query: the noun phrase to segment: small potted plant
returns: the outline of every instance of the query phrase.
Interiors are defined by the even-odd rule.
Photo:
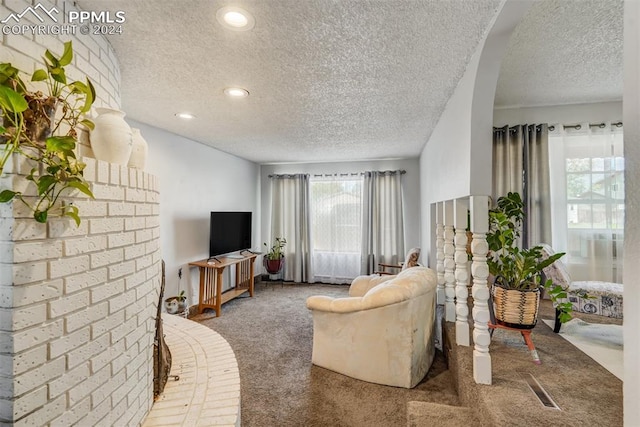
[[[519,247],[517,242],[524,217],[524,207],[520,194],[510,191],[506,196],[500,197],[497,201],[497,205],[489,211],[489,231],[486,236],[490,252],[488,260],[489,270],[494,279],[491,288],[494,313],[497,321],[511,327],[526,329],[532,328],[536,325],[541,287],[546,289],[555,305],[561,312],[560,319],[565,321],[571,318],[571,304],[561,300],[567,297],[566,293],[560,286],[554,286],[550,279],[542,283],[542,270],[564,255],[560,253],[544,258],[541,245],[525,249]]]
[[[181,313],[185,312],[187,308],[186,305],[186,298],[185,291],[181,290],[177,296],[173,296],[165,299],[165,305],[166,311],[170,314],[174,314]]]
[[[77,206],[60,203],[59,198],[66,190],[78,190],[92,198],[93,194],[83,176],[85,164],[76,159],[75,150],[81,125],[87,129],[93,128],[93,123],[83,117],[91,109],[95,96],[95,90],[90,80],[68,82],[64,69],[73,59],[72,42],[65,42],[63,54],[59,58],[46,49],[43,59],[47,69],[37,69],[29,79],[42,90],[33,90],[22,80],[20,71],[9,63],[0,63],[0,146],[0,176],[6,163],[15,153],[31,161],[33,167],[25,179],[34,185],[36,196],[32,198],[10,188],[0,191],[0,204],[19,199],[31,210],[36,221],[45,223],[50,212],[70,217],[79,225],[80,221]]]
[[[269,274],[276,274],[280,272],[284,264],[284,254],[283,250],[287,243],[286,238],[276,237],[273,245],[269,248],[266,242],[262,244],[269,249],[267,253],[263,258],[263,264],[265,268]]]

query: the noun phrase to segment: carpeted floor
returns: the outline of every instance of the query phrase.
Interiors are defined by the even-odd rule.
[[[559,334],[564,338],[596,361],[610,372],[620,379],[623,379],[623,331],[622,325],[608,324],[590,323],[578,318],[575,318],[563,325]],[[552,329],[554,324],[552,319],[548,320],[543,321]]]
[[[533,339],[543,364],[533,365],[527,349],[518,333],[496,330],[491,346],[493,386],[474,384],[472,372],[472,347],[456,347],[454,325],[448,322],[445,327],[447,339],[453,343],[448,370],[442,353],[438,352],[434,364],[423,382],[411,390],[382,386],[360,381],[311,365],[311,357],[313,329],[311,315],[304,305],[309,295],[347,296],[348,286],[326,285],[259,284],[253,298],[239,298],[224,305],[220,319],[208,311],[192,318],[220,333],[229,343],[235,352],[240,369],[242,401],[242,425],[247,426],[422,426],[434,424],[440,426],[478,425],[487,426],[576,426],[591,425],[622,426],[622,382],[540,321],[534,330]],[[560,407],[560,411],[543,407],[526,384],[523,374],[532,373]],[[552,318],[554,313],[549,301],[542,301],[541,317]],[[450,406],[468,405],[458,410]]]
[[[214,313],[209,311],[191,318],[218,332],[229,342],[237,357],[241,379],[242,410],[241,417],[243,426],[403,426],[407,425],[407,406],[409,401],[424,401],[452,405],[459,405],[450,372],[446,368],[442,353],[438,352],[433,365],[426,378],[416,388],[409,390],[373,384],[353,379],[311,364],[312,339],[313,333],[311,313],[305,307],[306,298],[311,295],[348,296],[348,286],[324,285],[258,284],[253,298],[238,298],[222,306],[222,316],[216,319]]]
[[[481,425],[515,427],[561,426],[565,427],[600,426],[623,426],[622,382],[595,361],[557,334],[543,322],[539,320],[532,334],[533,341],[543,364],[535,365],[523,340],[519,333],[500,329],[495,331],[490,348],[493,381],[491,386],[474,384],[472,377],[472,347],[456,347],[453,352],[454,359],[450,364],[462,373],[458,377],[461,404],[474,405]],[[525,380],[527,374],[532,374],[557,404],[561,410],[544,407],[530,389]],[[555,315],[550,301],[544,299],[540,304],[539,319],[550,319]],[[578,313],[574,315],[587,321],[608,323],[621,321],[602,317]],[[446,328],[450,337],[454,340],[454,324],[446,323]]]

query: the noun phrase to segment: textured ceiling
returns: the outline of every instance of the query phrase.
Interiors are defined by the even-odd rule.
[[[495,107],[508,107],[569,104],[622,100],[623,80],[623,0],[547,0],[535,2],[516,29],[510,40],[507,53],[502,63],[495,99]]]
[[[78,4],[85,10],[125,10],[124,34],[108,37],[120,60],[122,79],[122,107],[130,118],[176,133],[246,159],[260,163],[334,161],[418,157],[467,65],[502,0],[444,0],[376,1],[360,0],[182,1],[79,0]],[[621,98],[621,50],[617,44],[603,48],[618,52],[603,52],[601,45],[622,34],[621,1],[540,1],[522,25],[507,57],[526,66],[504,65],[496,102],[501,105],[549,104]],[[232,4],[252,12],[256,22],[251,32],[236,32],[223,29],[215,19],[216,10]],[[552,68],[541,77],[553,82],[542,91],[538,79],[521,85],[523,76],[530,78],[541,63],[531,63],[530,50],[547,62],[577,48],[587,50],[589,55],[571,54],[563,68]],[[245,87],[251,95],[241,100],[224,97],[223,88],[231,86]],[[584,81],[582,70],[596,70],[608,79]],[[572,93],[559,82],[570,69],[575,89]],[[582,7],[598,10],[594,17],[587,11],[576,16],[584,21],[566,26]],[[173,116],[179,110],[194,113],[198,118],[187,122]],[[608,75],[605,70],[619,64],[618,74]],[[565,47],[566,36],[578,38]],[[607,25],[620,27],[612,31]]]

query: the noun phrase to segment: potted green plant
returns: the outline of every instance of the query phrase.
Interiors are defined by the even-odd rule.
[[[25,179],[35,186],[37,197],[33,198],[9,188],[0,191],[0,202],[4,203],[19,200],[31,210],[36,221],[45,223],[50,212],[70,217],[79,225],[80,221],[77,206],[59,203],[62,192],[75,189],[93,198],[89,185],[83,177],[83,171],[86,165],[77,159],[75,153],[80,127],[93,128],[93,123],[83,117],[90,109],[95,98],[95,90],[90,80],[68,82],[64,68],[73,60],[72,42],[65,42],[63,54],[59,58],[46,49],[43,59],[47,69],[37,69],[31,76],[31,82],[43,90],[31,90],[20,77],[21,72],[9,63],[0,63],[0,110],[2,121],[0,128],[0,144],[4,145],[0,159],[0,176],[12,155],[19,155],[31,161],[33,167]]]
[[[284,262],[284,254],[283,250],[287,243],[286,238],[276,237],[273,245],[269,249],[268,243],[263,243],[266,248],[267,246],[268,251],[263,258],[263,264],[265,268],[269,274],[276,274],[280,272],[283,266]]]
[[[186,309],[186,298],[185,291],[181,290],[179,294],[176,296],[169,297],[165,299],[165,307],[167,312],[171,314],[183,313]]]
[[[559,286],[554,285],[550,279],[542,282],[542,270],[564,255],[560,253],[544,258],[541,245],[522,250],[517,244],[524,217],[524,207],[520,194],[510,191],[507,195],[499,198],[495,207],[489,210],[489,230],[487,240],[490,252],[488,259],[489,270],[494,279],[491,288],[494,314],[497,321],[511,327],[526,329],[532,328],[536,325],[541,289],[545,288],[560,313],[560,318],[563,322],[571,318],[571,303],[562,300],[567,298],[566,292]]]

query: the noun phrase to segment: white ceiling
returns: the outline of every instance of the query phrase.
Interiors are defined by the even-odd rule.
[[[623,0],[546,0],[536,2],[515,30],[510,40],[507,53],[502,63],[495,101],[496,107],[512,107],[587,103],[622,100],[623,84]]]
[[[337,161],[415,157],[420,154],[479,41],[483,38],[501,0],[370,1],[366,0],[176,1],[81,0],[77,3],[85,10],[125,10],[124,33],[109,38],[120,60],[122,79],[122,107],[129,117],[209,145],[223,151],[260,163]],[[497,106],[548,105],[622,99],[622,0],[546,0],[536,3],[516,31],[501,72],[496,99]],[[223,29],[214,18],[217,9],[230,5],[241,7],[255,15],[255,27],[246,33]],[[230,99],[223,95],[224,87],[242,86],[251,92],[248,98]],[[198,117],[187,122],[174,117],[175,112],[189,111]]]

